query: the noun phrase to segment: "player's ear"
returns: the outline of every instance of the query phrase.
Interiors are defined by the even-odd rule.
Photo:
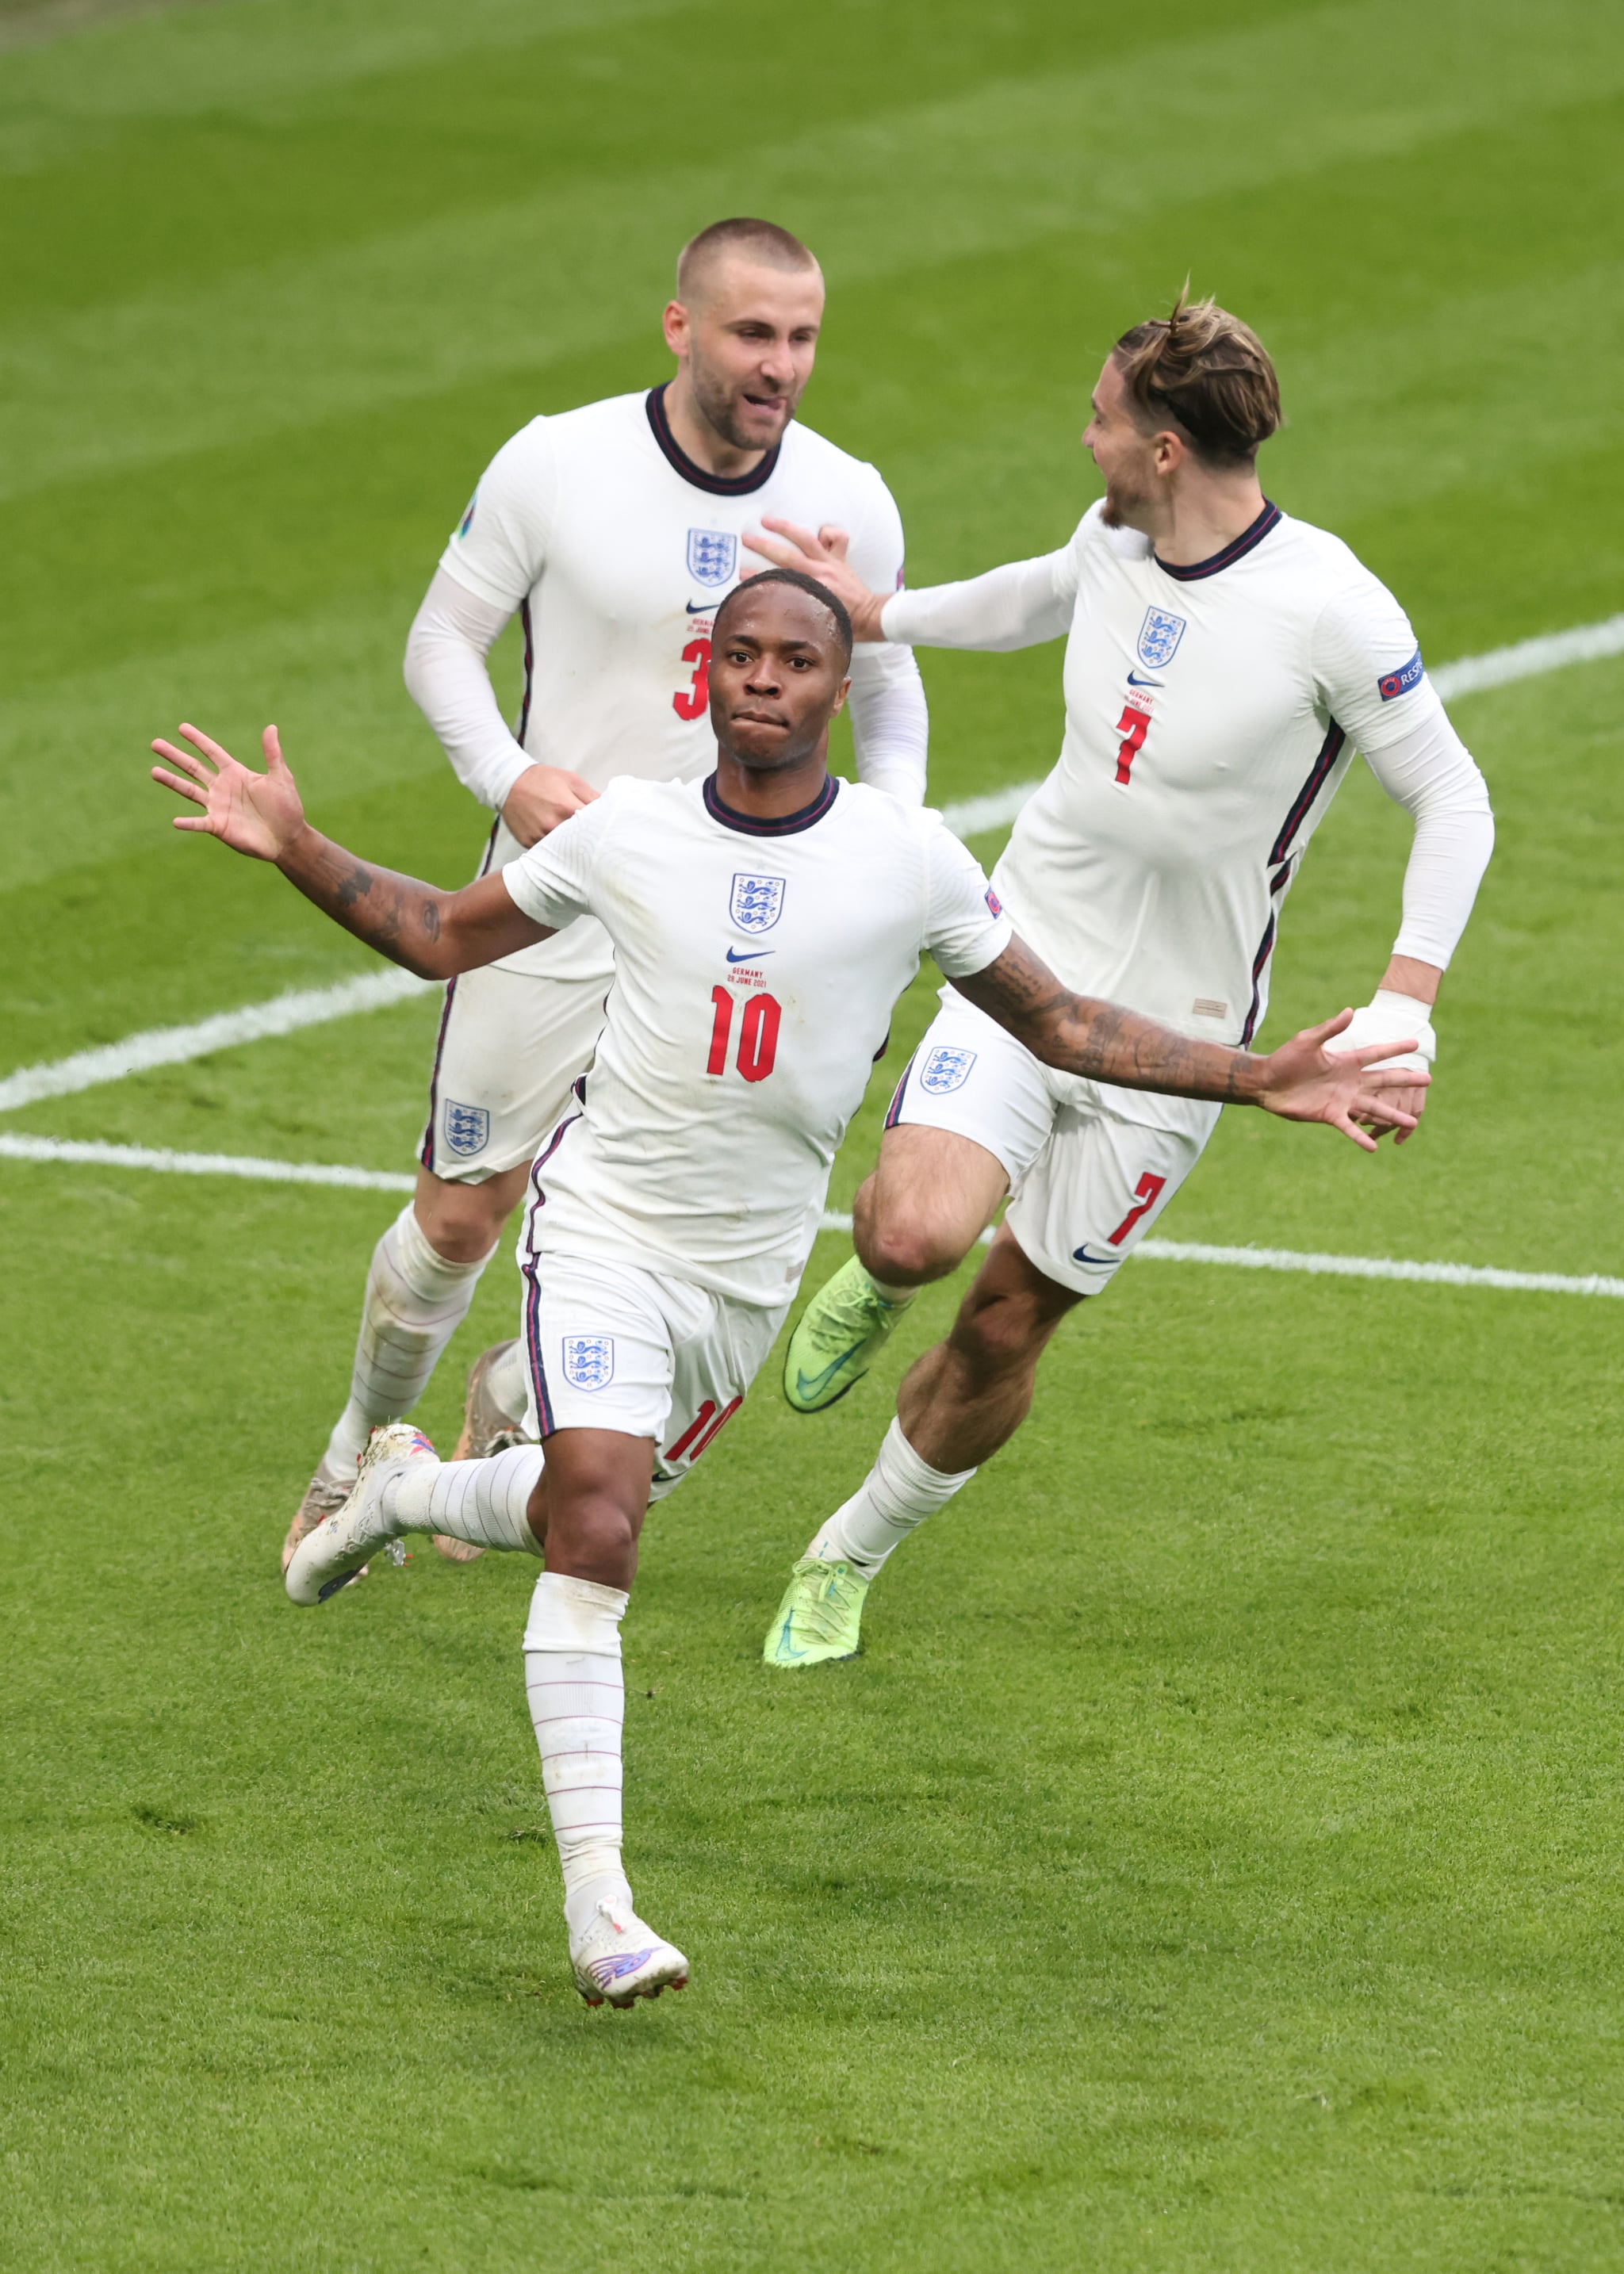
[[[680,300],[674,300],[668,304],[663,312],[662,328],[665,342],[671,353],[679,358],[688,350],[690,328],[688,310]]]
[[[844,707],[851,682],[849,674],[841,682],[835,693],[831,712],[831,716],[837,714]]]

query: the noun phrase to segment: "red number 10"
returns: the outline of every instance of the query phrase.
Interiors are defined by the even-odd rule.
[[[754,993],[746,998],[741,1020],[736,1066],[743,1080],[751,1082],[763,1081],[773,1072],[782,1013],[780,1005],[771,995]],[[720,983],[711,991],[714,1015],[706,1072],[708,1075],[720,1076],[725,1073],[735,1000],[731,990]]]

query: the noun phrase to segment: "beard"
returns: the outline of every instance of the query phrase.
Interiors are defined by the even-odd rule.
[[[1106,525],[1114,528],[1139,527],[1135,516],[1148,503],[1148,492],[1128,478],[1119,476],[1114,479],[1107,479],[1101,516]]]
[[[690,363],[690,381],[695,404],[709,425],[729,447],[744,452],[773,448],[780,440],[799,402],[801,388],[787,389],[788,409],[775,433],[764,442],[759,432],[749,431],[741,415],[740,399],[743,390],[734,390],[720,373],[694,356]]]

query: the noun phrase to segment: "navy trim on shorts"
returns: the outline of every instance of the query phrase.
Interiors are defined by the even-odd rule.
[[[821,791],[808,805],[778,819],[764,820],[740,813],[722,802],[716,789],[716,775],[706,778],[702,791],[705,806],[711,817],[727,828],[747,835],[776,837],[797,833],[815,825],[828,812],[840,792],[840,777],[827,776]]]
[[[711,474],[691,459],[676,441],[668,424],[664,404],[665,384],[651,388],[645,400],[649,426],[661,450],[677,474],[691,486],[712,494],[722,496],[742,496],[762,489],[775,470],[782,442],[769,450],[757,467],[745,475],[729,478]]]
[[[915,1062],[916,1054],[908,1062],[896,1086],[884,1120],[883,1128],[888,1130],[896,1126],[900,1119],[906,1087]]]
[[[428,1118],[419,1154],[420,1164],[432,1174],[437,1174],[434,1163],[434,1138],[438,1111],[438,1091],[441,1064],[457,980],[455,976],[447,984],[431,1073]]]
[[[522,1269],[529,1288],[525,1304],[526,1346],[532,1384],[537,1404],[539,1433],[543,1439],[552,1434],[555,1425],[548,1389],[540,1345],[539,1278],[533,1262],[526,1262]]]
[[[1166,575],[1182,583],[1205,579],[1235,564],[1257,546],[1283,518],[1282,510],[1265,500],[1262,512],[1247,529],[1216,553],[1195,564],[1172,564],[1155,555],[1155,563]]]

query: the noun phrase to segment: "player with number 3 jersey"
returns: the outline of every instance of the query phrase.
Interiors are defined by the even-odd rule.
[[[664,329],[679,369],[668,384],[533,420],[496,454],[448,546],[407,644],[406,681],[464,784],[495,815],[485,866],[501,868],[619,778],[695,781],[711,767],[707,678],[715,608],[752,566],[744,536],[761,513],[840,529],[867,581],[894,591],[902,582],[903,531],[880,474],[799,423],[793,415],[813,365],[824,286],[813,256],[789,233],[760,221],[715,223],[684,247]],[[380,1241],[371,1266],[349,1400],[287,1532],[283,1566],[303,1533],[344,1502],[371,1427],[410,1412],[468,1306],[533,1159],[595,1046],[613,966],[607,932],[591,920],[450,984],[439,1028],[416,1195]],[[910,651],[873,641],[853,657],[850,712],[859,779],[916,806],[924,797],[927,715]],[[470,1391],[468,1447],[480,1450],[519,1424],[503,1381],[522,1390],[522,1373],[480,1365]],[[502,717],[486,666],[491,644],[515,614],[524,621],[525,686],[516,727]]]
[[[348,1501],[298,1543],[285,1576],[295,1603],[329,1601],[381,1545],[412,1530],[545,1557],[525,1634],[527,1686],[562,1862],[572,1969],[586,1999],[623,2004],[686,1979],[687,1960],[636,1915],[621,1860],[621,1623],[650,1495],[676,1483],[742,1398],[791,1300],[816,1231],[835,1152],[922,953],[993,1022],[1057,1072],[1326,1120],[1369,1148],[1356,1118],[1414,1126],[1386,1096],[1410,1076],[1363,1071],[1374,1050],[1339,1058],[1323,1047],[1346,1019],[1298,1037],[1269,1059],[1192,1038],[1063,988],[1016,937],[971,853],[933,816],[827,773],[828,722],[847,693],[851,629],[839,602],[806,578],[775,570],[732,592],[718,612],[711,696],[716,770],[703,785],[624,779],[502,870],[454,893],[373,869],[308,828],[271,728],[262,777],[187,728],[204,760],[162,742],[157,779],[206,810],[181,823],[268,861],[339,923],[426,976],[452,976],[595,919],[613,941],[616,961],[602,1044],[567,1117],[536,1160],[520,1253],[526,1284],[523,1336],[540,1443],[445,1464],[408,1424],[374,1431]]]

